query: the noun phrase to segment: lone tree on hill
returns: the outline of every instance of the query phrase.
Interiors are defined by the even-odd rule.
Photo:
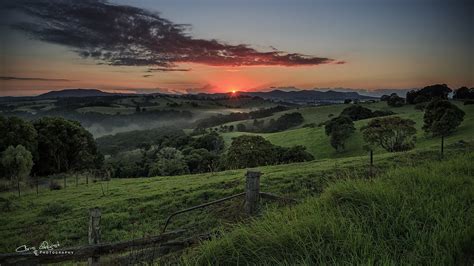
[[[339,116],[328,121],[325,126],[325,131],[326,135],[330,136],[330,142],[331,146],[337,150],[337,151],[345,149],[345,142],[349,137],[355,130],[353,121],[349,117],[345,116]]]
[[[275,164],[274,147],[269,141],[260,136],[243,135],[233,139],[227,153],[227,163],[226,161],[227,168],[234,169],[246,167],[253,167],[261,165],[270,165]]]
[[[21,145],[17,145],[16,147],[10,146],[4,151],[2,157],[1,162],[11,180],[17,182],[18,196],[20,196],[20,181],[25,178],[29,175],[33,166],[33,158],[31,152]]]
[[[427,105],[425,109],[424,119],[424,123],[423,128],[425,132],[430,133],[434,136],[441,136],[441,157],[443,157],[444,149],[444,137],[449,135],[454,132],[457,127],[461,124],[465,116],[465,112],[457,107],[457,106],[445,100],[435,100]]]
[[[409,119],[405,119],[395,116],[396,117],[377,118],[370,121],[367,126],[361,128],[364,140],[370,145],[379,146],[390,152],[396,152],[408,150],[414,147],[416,129],[414,128],[415,122]]]

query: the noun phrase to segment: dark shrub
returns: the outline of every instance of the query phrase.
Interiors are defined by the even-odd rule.
[[[291,113],[285,114],[280,117],[272,122],[271,120],[269,124],[264,130],[266,132],[276,132],[283,131],[292,127],[298,126],[298,125],[302,124],[304,120],[302,114],[297,112],[293,112],[295,113]]]
[[[279,163],[288,163],[299,162],[310,161],[314,159],[313,155],[312,155],[306,151],[306,147],[299,145],[288,148],[279,147],[280,154]]]
[[[405,101],[405,99],[400,97],[395,93],[392,93],[388,100],[387,99],[387,103],[389,106],[396,107],[400,107],[404,105]]]
[[[242,132],[246,131],[246,127],[245,124],[239,123],[238,125],[237,123],[236,129],[237,127],[237,131]]]
[[[380,101],[388,101],[388,100],[390,97],[390,95],[382,95],[380,99]]]
[[[346,116],[350,118],[351,120],[355,121],[369,118],[373,117],[372,111],[370,109],[363,107],[359,105],[353,105],[351,106],[346,108],[341,112],[340,116]]]

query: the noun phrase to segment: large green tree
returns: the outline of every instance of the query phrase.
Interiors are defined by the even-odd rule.
[[[423,120],[424,120],[423,128],[425,132],[430,133],[434,136],[441,136],[441,154],[443,157],[444,147],[444,137],[445,137],[453,133],[456,129],[462,122],[466,113],[455,105],[446,100],[436,100],[431,102],[426,106]]]
[[[219,164],[219,157],[218,155],[203,148],[198,149],[190,149],[185,156],[185,160],[191,173],[195,173],[210,172],[216,170]]]
[[[6,147],[21,145],[31,152],[36,159],[37,155],[36,153],[37,147],[37,133],[35,129],[31,123],[20,118],[12,116],[6,118],[0,115],[0,152],[8,148]]]
[[[35,170],[40,174],[48,174],[64,172],[72,170],[79,170],[97,168],[101,166],[103,162],[103,158],[97,150],[96,144],[91,134],[81,126],[78,122],[56,117],[45,117],[34,122],[34,126],[38,134],[38,150],[39,156],[38,161],[35,166]]]
[[[196,149],[205,149],[214,154],[217,154],[223,151],[225,143],[224,142],[223,138],[219,134],[215,132],[211,132],[195,139],[193,145]]]
[[[181,152],[175,148],[171,147],[165,147],[159,151],[158,160],[152,165],[150,169],[149,176],[157,176],[155,175],[166,176],[179,175],[189,173],[188,167]]]
[[[364,140],[369,144],[375,146],[379,146],[390,152],[396,152],[408,150],[414,147],[416,129],[414,126],[415,122],[409,119],[405,119],[395,116],[394,117],[376,118],[372,120],[365,126],[361,128]]]
[[[30,173],[33,166],[33,158],[31,152],[21,145],[17,145],[16,147],[10,146],[4,151],[2,155],[1,162],[8,176],[12,181],[16,181],[17,185],[18,192],[18,196],[20,196],[20,181],[26,178]]]
[[[355,130],[354,124],[350,117],[344,116],[339,116],[328,121],[325,125],[325,132],[330,138],[330,143],[332,147],[339,151],[345,149],[345,142]]]
[[[226,160],[226,167],[232,169],[248,167],[253,167],[263,165],[268,165],[275,164],[277,159],[274,152],[274,145],[267,140],[260,136],[243,135],[233,139],[231,144],[228,150]]]

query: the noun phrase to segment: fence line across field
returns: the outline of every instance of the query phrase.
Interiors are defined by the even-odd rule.
[[[186,230],[180,229],[168,232],[164,232],[171,221],[171,218],[179,214],[203,208],[242,196],[245,196],[245,212],[249,215],[255,215],[259,209],[258,205],[261,198],[286,202],[296,202],[296,200],[282,197],[270,193],[260,192],[260,180],[261,172],[255,171],[247,171],[245,192],[240,193],[178,211],[171,214],[167,219],[162,231],[159,235],[140,238],[112,243],[101,243],[102,230],[101,226],[102,216],[102,212],[98,207],[89,209],[89,216],[81,218],[71,218],[54,220],[57,222],[89,218],[88,241],[89,245],[85,246],[75,247],[67,249],[53,250],[49,253],[41,254],[38,256],[31,252],[0,254],[0,264],[27,263],[54,263],[75,260],[83,260],[87,259],[89,265],[100,265],[100,257],[115,253],[122,252],[135,247],[148,247],[152,245],[154,255],[157,246],[158,248],[158,254],[164,254],[183,249],[200,241],[211,237],[212,233],[206,233],[190,237],[183,239],[179,239]],[[12,227],[1,230],[13,230],[17,227]]]

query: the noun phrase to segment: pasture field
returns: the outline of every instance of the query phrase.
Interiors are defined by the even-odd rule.
[[[474,209],[472,203],[474,196],[473,167],[474,153],[461,154],[443,162],[433,161],[410,167],[395,167],[374,180],[352,179],[342,180],[328,186],[320,196],[309,198],[298,206],[269,211],[249,224],[236,225],[230,232],[224,232],[221,238],[205,242],[187,255],[183,261],[190,265],[323,265],[327,264],[344,265],[378,264],[385,265],[465,265],[472,264],[474,240]]]
[[[88,209],[92,207],[102,208],[102,236],[104,243],[159,234],[168,215],[178,210],[242,192],[244,188],[244,169],[193,175],[165,177],[114,179],[110,181],[90,180],[88,186],[82,179],[77,187],[73,179],[69,179],[67,188],[59,190],[41,190],[38,196],[33,188],[24,192],[19,199],[14,191],[0,193],[3,214],[0,218],[0,230],[2,237],[0,241],[0,252],[12,252],[17,245],[38,243],[44,240],[60,242],[63,247],[82,245],[87,243]],[[319,195],[328,185],[339,180],[367,178],[368,156],[360,156],[335,159],[321,159],[308,162],[283,165],[257,167],[263,173],[260,190],[298,199]],[[189,234],[206,232],[248,219],[243,215],[241,198],[208,209],[184,214],[176,218],[168,229],[186,228]],[[415,150],[410,152],[379,154],[375,156],[377,174],[392,168],[438,158],[437,151],[424,150]],[[447,157],[460,152],[457,148],[448,145]],[[273,203],[267,203],[263,208],[272,207]]]
[[[370,119],[355,121],[356,130],[347,141],[346,146],[346,150],[342,152],[337,152],[330,145],[329,138],[325,133],[324,126],[308,127],[291,129],[286,131],[273,133],[259,133],[235,132],[221,133],[225,141],[229,146],[233,137],[245,134],[262,136],[274,144],[286,147],[297,145],[305,146],[310,153],[318,159],[329,158],[338,158],[350,156],[359,156],[367,152],[363,149],[364,143],[360,129],[367,124]],[[424,111],[416,110],[413,105],[407,105],[397,108],[387,106],[386,103],[381,102],[377,103],[371,103],[362,105],[373,110],[390,110],[396,113],[395,115],[404,118],[408,118],[416,121],[417,136],[416,147],[434,149],[440,145],[440,139],[426,135],[422,129]],[[460,103],[456,103],[466,114],[462,123],[452,135],[446,138],[447,141],[453,143],[462,140],[468,142],[474,140],[474,105],[463,105]],[[301,112],[305,120],[304,123],[314,123],[318,124],[328,120],[328,115],[332,114],[337,117],[343,109],[349,105],[342,104],[329,106],[302,108],[298,110],[284,111],[287,112]],[[279,117],[283,112],[273,115]],[[378,149],[377,152],[385,152],[384,150]]]

